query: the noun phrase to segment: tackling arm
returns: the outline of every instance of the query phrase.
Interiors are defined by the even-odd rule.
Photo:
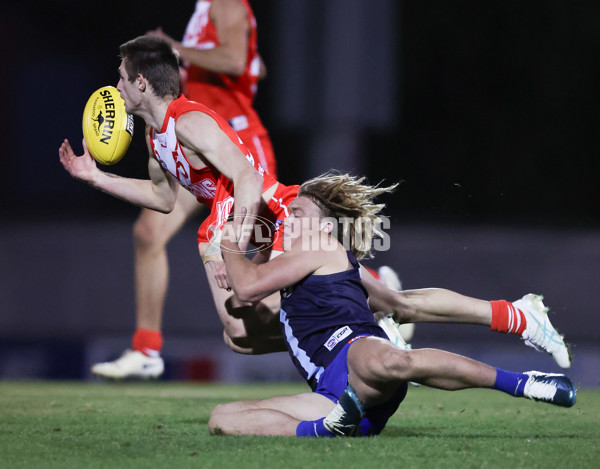
[[[302,249],[302,239],[298,238],[291,243],[291,249],[264,264],[256,264],[246,257],[244,252],[240,250],[235,239],[234,229],[229,222],[224,228],[221,244],[221,249],[225,262],[229,283],[240,300],[246,302],[257,302],[273,293],[286,287],[294,284],[315,271],[324,264],[324,257],[322,252],[316,251],[307,251]]]

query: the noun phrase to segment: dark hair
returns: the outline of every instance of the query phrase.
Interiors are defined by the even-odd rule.
[[[124,64],[130,81],[133,82],[139,73],[147,79],[158,97],[173,96],[178,98],[180,91],[179,63],[177,52],[162,38],[147,35],[138,37],[125,43],[120,46],[120,57],[125,60]]]

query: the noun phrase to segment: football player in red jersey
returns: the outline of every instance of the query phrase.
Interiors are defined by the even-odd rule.
[[[264,169],[276,178],[276,161],[270,138],[253,105],[259,79],[265,77],[266,69],[257,50],[257,33],[256,20],[247,0],[198,0],[181,41],[175,40],[159,28],[148,33],[163,38],[178,51],[184,67],[180,68],[182,89],[185,96],[210,108],[226,119]],[[179,191],[173,210],[166,214],[143,208],[133,228],[135,264],[136,329],[133,335],[131,349],[126,351],[116,361],[98,364],[92,367],[92,372],[98,376],[111,378],[156,377],[163,372],[163,361],[160,355],[163,342],[161,326],[169,280],[169,266],[166,247],[169,242],[188,221],[198,215],[203,207],[189,191]],[[210,182],[206,182],[207,192],[214,190]]]
[[[195,199],[195,203],[201,202],[211,206],[208,222],[216,217],[218,205],[233,199],[235,185],[235,214],[244,206],[248,211],[247,217],[238,217],[241,227],[251,228],[261,206],[276,203],[271,200],[276,194],[281,200],[284,187],[263,169],[226,120],[207,107],[189,100],[180,94],[178,59],[169,43],[163,39],[148,35],[128,42],[121,47],[122,61],[119,70],[121,77],[118,87],[128,112],[143,118],[147,125],[147,133],[150,152],[149,165],[150,182],[117,177],[99,170],[85,147],[84,157],[76,157],[68,141],[64,142],[59,151],[63,165],[74,176],[104,191],[137,205],[162,213],[172,213],[178,199],[178,183],[186,187]],[[211,284],[224,277],[222,263],[204,255],[205,264]],[[162,359],[149,355],[142,368],[158,375],[162,372]],[[200,229],[206,249],[213,234],[208,228]],[[120,362],[111,378],[123,377],[128,371]],[[157,59],[162,65],[155,66]],[[225,222],[222,216],[218,223]]]

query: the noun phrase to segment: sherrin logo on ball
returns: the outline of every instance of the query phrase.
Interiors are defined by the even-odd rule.
[[[123,158],[132,140],[134,123],[133,116],[126,112],[124,102],[116,88],[112,86],[105,86],[95,91],[88,100],[84,109],[82,125],[84,137],[90,153],[95,160],[102,164],[107,165],[115,164]]]

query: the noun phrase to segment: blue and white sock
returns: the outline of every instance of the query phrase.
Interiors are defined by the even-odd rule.
[[[301,421],[298,425],[296,431],[296,435],[300,437],[335,437],[335,435],[325,428],[324,423],[323,425],[324,418],[313,421]]]
[[[523,373],[513,372],[507,371],[496,367],[497,373],[496,380],[493,386],[493,389],[499,390],[516,397],[522,397],[525,384],[529,378],[529,376]]]

